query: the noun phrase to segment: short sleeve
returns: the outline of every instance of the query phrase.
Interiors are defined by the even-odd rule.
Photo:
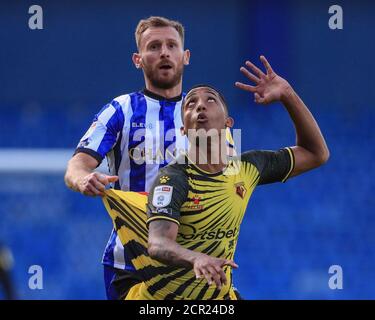
[[[260,176],[259,180],[258,185],[271,183],[278,182],[285,182],[289,177],[294,168],[294,156],[293,152],[291,148],[287,147],[276,151],[249,151],[241,154],[241,161],[250,162],[256,166],[259,172]]]
[[[147,226],[151,221],[158,220],[168,220],[177,223],[179,226],[180,210],[184,202],[186,201],[188,193],[188,186],[186,174],[181,170],[172,169],[168,166],[160,170],[152,186],[148,197],[147,212],[148,219],[147,220]]]
[[[109,151],[113,148],[124,125],[124,115],[120,104],[115,100],[103,108],[95,117],[92,124],[78,144],[74,154],[81,152],[86,153],[92,156],[100,163]]]

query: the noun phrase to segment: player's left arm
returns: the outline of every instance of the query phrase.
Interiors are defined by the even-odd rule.
[[[294,158],[294,168],[290,175],[294,176],[315,168],[325,163],[329,158],[329,151],[324,138],[316,121],[310,111],[302,100],[287,81],[275,73],[265,57],[261,56],[260,58],[266,70],[266,74],[248,60],[245,65],[252,71],[250,72],[246,67],[241,67],[241,72],[250,80],[256,84],[254,86],[238,82],[235,83],[237,87],[246,91],[254,93],[255,102],[259,104],[266,105],[278,101],[282,103],[288,112],[294,124],[296,132],[296,145],[292,147]]]

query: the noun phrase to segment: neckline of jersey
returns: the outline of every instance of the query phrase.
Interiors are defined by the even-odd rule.
[[[226,166],[221,170],[217,172],[209,172],[204,170],[200,168],[191,161],[190,160],[188,156],[189,155],[184,155],[186,156],[188,165],[190,165],[197,171],[208,176],[214,177],[212,176],[217,176],[225,174],[225,173],[231,165],[232,161],[231,159]]]
[[[170,98],[166,98],[151,91],[145,88],[142,91],[143,94],[150,98],[160,101],[174,102],[178,102],[178,101],[182,100],[182,93],[179,95],[175,97]]]

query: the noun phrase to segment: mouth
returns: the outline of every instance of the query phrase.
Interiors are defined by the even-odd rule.
[[[169,70],[173,68],[172,66],[173,65],[168,63],[164,63],[160,65],[159,68],[161,70]]]
[[[207,116],[205,114],[201,113],[200,113],[197,118],[197,123],[206,123],[208,120]]]

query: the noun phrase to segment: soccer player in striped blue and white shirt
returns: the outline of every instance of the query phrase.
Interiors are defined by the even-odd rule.
[[[180,134],[181,122],[181,105],[184,95],[182,91],[182,78],[184,66],[189,63],[190,54],[189,50],[184,50],[184,27],[178,22],[160,17],[151,17],[139,22],[135,33],[138,52],[133,54],[133,61],[136,67],[143,70],[146,88],[141,91],[125,94],[115,98],[96,115],[91,126],[79,142],[75,154],[69,162],[65,177],[65,182],[69,188],[88,196],[102,196],[106,186],[111,185],[116,189],[139,192],[148,191],[160,168],[165,165],[187,147],[186,138]],[[108,299],[119,299],[138,280],[130,258],[125,252],[116,232],[113,230],[103,256],[106,290]],[[102,174],[94,171],[106,156],[108,162],[110,175]]]

